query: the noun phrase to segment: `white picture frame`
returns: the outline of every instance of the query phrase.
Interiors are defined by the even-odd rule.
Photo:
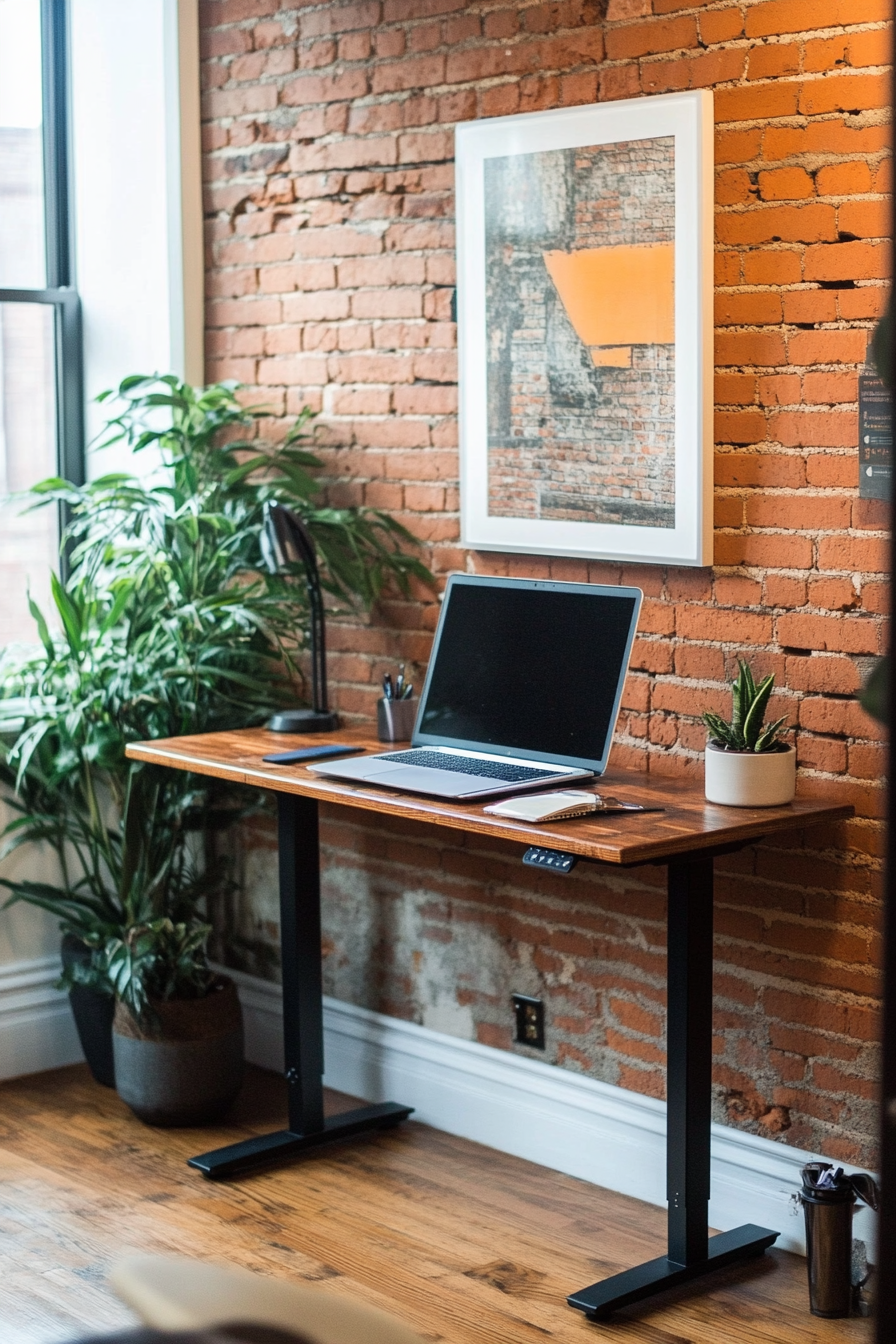
[[[472,549],[697,566],[712,564],[713,366],[713,94],[699,90],[465,123],[456,128],[458,295],[462,545]],[[636,328],[626,302],[607,300],[609,330],[636,332],[630,345],[607,345],[593,296],[610,294],[616,279],[607,271],[608,248],[585,248],[598,257],[587,288],[577,284],[584,258],[578,237],[606,237],[608,219],[616,219],[615,275],[634,276],[637,303],[653,288],[668,308],[669,318]],[[674,277],[673,289],[646,279],[645,260],[650,249]],[[633,420],[631,382],[637,376],[638,394],[659,418]],[[551,415],[535,421],[519,388],[547,387],[535,401]],[[641,245],[662,218],[673,243]],[[556,369],[577,341],[573,368],[564,386]],[[557,424],[576,436],[573,452],[548,431]],[[566,252],[549,249],[560,227],[572,242]],[[594,194],[603,184],[616,192],[602,212]],[[634,225],[628,196],[637,180],[638,200]],[[616,439],[616,466],[609,468],[608,435]],[[536,311],[534,338],[520,313]],[[640,425],[635,449],[622,442]],[[542,220],[554,220],[541,240],[537,235]],[[547,188],[557,180],[565,184],[559,194]],[[640,174],[622,170],[640,161]]]

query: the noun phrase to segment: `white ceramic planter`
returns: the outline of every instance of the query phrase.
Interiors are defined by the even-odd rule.
[[[756,807],[776,806],[789,803],[794,799],[796,779],[796,750],[788,745],[784,751],[759,753],[730,751],[714,746],[708,741],[705,754],[705,794],[708,801],[729,806]]]

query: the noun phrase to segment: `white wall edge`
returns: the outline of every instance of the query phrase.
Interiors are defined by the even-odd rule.
[[[58,954],[0,966],[0,1081],[60,1067],[81,1061],[83,1057],[66,994],[54,988],[61,970]]]
[[[658,1205],[665,1205],[665,1103],[539,1061],[454,1037],[326,997],[324,1001],[325,1085],[369,1101],[393,1100],[415,1107],[415,1118],[434,1127],[606,1188]],[[800,1168],[819,1155],[716,1123],[712,1127],[712,1169],[711,1226],[724,1231],[749,1221],[778,1231],[780,1248],[805,1253],[803,1220],[792,1198],[800,1186]],[[245,1017],[248,1060],[276,1072],[282,1069],[282,1007],[280,986],[239,972],[229,971],[238,984]],[[855,1235],[867,1241],[872,1260],[876,1233],[874,1214],[862,1207],[855,1220]]]

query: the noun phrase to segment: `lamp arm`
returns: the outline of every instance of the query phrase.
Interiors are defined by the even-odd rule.
[[[304,523],[288,506],[273,503],[267,505],[266,525],[273,534],[274,551],[278,567],[291,559],[289,549],[293,550],[305,569],[306,585],[309,601],[310,623],[310,645],[312,680],[312,698],[314,710],[323,713],[329,712],[326,676],[326,644],[324,608],[314,541]]]

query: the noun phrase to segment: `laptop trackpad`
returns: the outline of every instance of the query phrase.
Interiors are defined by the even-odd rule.
[[[421,783],[431,783],[431,771],[424,772],[405,765],[387,764],[385,762],[382,770],[371,771],[367,778],[374,779],[377,783],[389,784],[401,788],[412,789],[421,787]]]

